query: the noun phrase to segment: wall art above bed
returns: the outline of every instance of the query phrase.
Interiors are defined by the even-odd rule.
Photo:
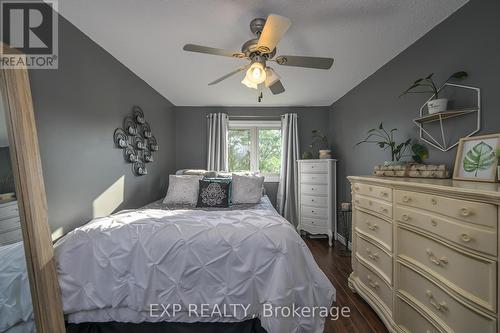
[[[159,147],[156,138],[153,136],[150,125],[145,120],[144,111],[138,106],[134,106],[132,110],[132,115],[125,117],[122,128],[117,128],[114,133],[114,142],[116,147],[123,150],[125,162],[132,164],[132,169],[135,175],[141,176],[147,174],[147,169],[146,164],[154,162],[153,153],[159,150]]]

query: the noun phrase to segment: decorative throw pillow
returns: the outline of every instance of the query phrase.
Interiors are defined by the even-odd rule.
[[[248,175],[239,175],[233,173],[232,178],[232,204],[239,204],[248,203],[252,204],[259,203],[262,197],[262,189],[264,180],[264,176]]]
[[[168,205],[196,205],[199,189],[199,182],[202,178],[202,176],[169,175],[169,184],[166,197],[163,202]]]
[[[229,207],[230,187],[230,182],[228,182],[217,180],[199,180],[199,192],[197,204],[197,207],[221,207],[225,208]]]

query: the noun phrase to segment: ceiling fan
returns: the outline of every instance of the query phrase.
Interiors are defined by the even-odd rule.
[[[334,59],[330,58],[284,55],[276,56],[276,46],[283,37],[291,25],[290,19],[279,15],[271,14],[266,19],[262,18],[253,19],[250,24],[250,31],[258,37],[244,43],[240,52],[191,44],[184,45],[183,50],[193,52],[203,53],[220,56],[232,57],[240,59],[248,59],[250,63],[240,67],[214,81],[209,83],[209,85],[214,85],[242,71],[246,71],[246,75],[241,82],[249,88],[258,89],[259,85],[263,84],[270,89],[273,94],[279,94],[285,91],[278,75],[273,68],[267,66],[267,62],[274,62],[279,65],[300,67],[329,70],[333,64]]]

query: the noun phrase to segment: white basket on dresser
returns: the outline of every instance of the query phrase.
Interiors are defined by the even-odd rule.
[[[500,191],[497,184],[489,184],[447,180],[382,178],[376,177],[348,177],[352,185],[353,209],[353,272],[349,278],[349,286],[367,301],[379,315],[391,332],[475,332],[488,333],[499,332],[498,249],[498,226],[500,199]]]
[[[332,246],[335,233],[336,223],[336,159],[309,159],[307,160],[298,160],[298,210],[297,214],[298,218],[298,231],[304,231],[314,235],[323,234],[328,235],[329,241],[329,245]]]

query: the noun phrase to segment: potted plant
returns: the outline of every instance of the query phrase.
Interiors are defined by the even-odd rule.
[[[327,136],[323,134],[320,130],[316,130],[312,130],[312,141],[309,147],[312,150],[318,149],[319,153],[319,158],[324,159],[331,158],[331,149],[320,149],[323,148],[328,148],[329,144]],[[302,156],[303,159],[313,159],[313,152],[309,151],[305,151]]]
[[[411,144],[412,138],[398,144],[395,139],[395,134],[398,128],[394,128],[389,131],[384,128],[383,123],[380,123],[378,128],[373,128],[368,131],[365,139],[355,145],[359,145],[363,143],[371,143],[375,144],[384,150],[389,150],[391,155],[391,161],[384,161],[384,165],[398,165],[408,163],[402,159],[411,156],[416,163],[422,163],[428,157],[429,153],[426,147],[417,143]],[[406,150],[410,147],[414,155],[406,155]]]
[[[417,93],[432,94],[430,99],[427,103],[428,110],[429,114],[432,114],[445,111],[447,110],[448,100],[447,98],[439,98],[440,94],[441,88],[438,89],[437,86],[433,80],[433,72],[426,77],[417,79],[413,83],[408,89],[401,93],[400,97],[407,94],[413,93]],[[458,72],[454,73],[445,81],[441,87],[452,79],[462,80],[468,76],[467,72],[463,71]]]

